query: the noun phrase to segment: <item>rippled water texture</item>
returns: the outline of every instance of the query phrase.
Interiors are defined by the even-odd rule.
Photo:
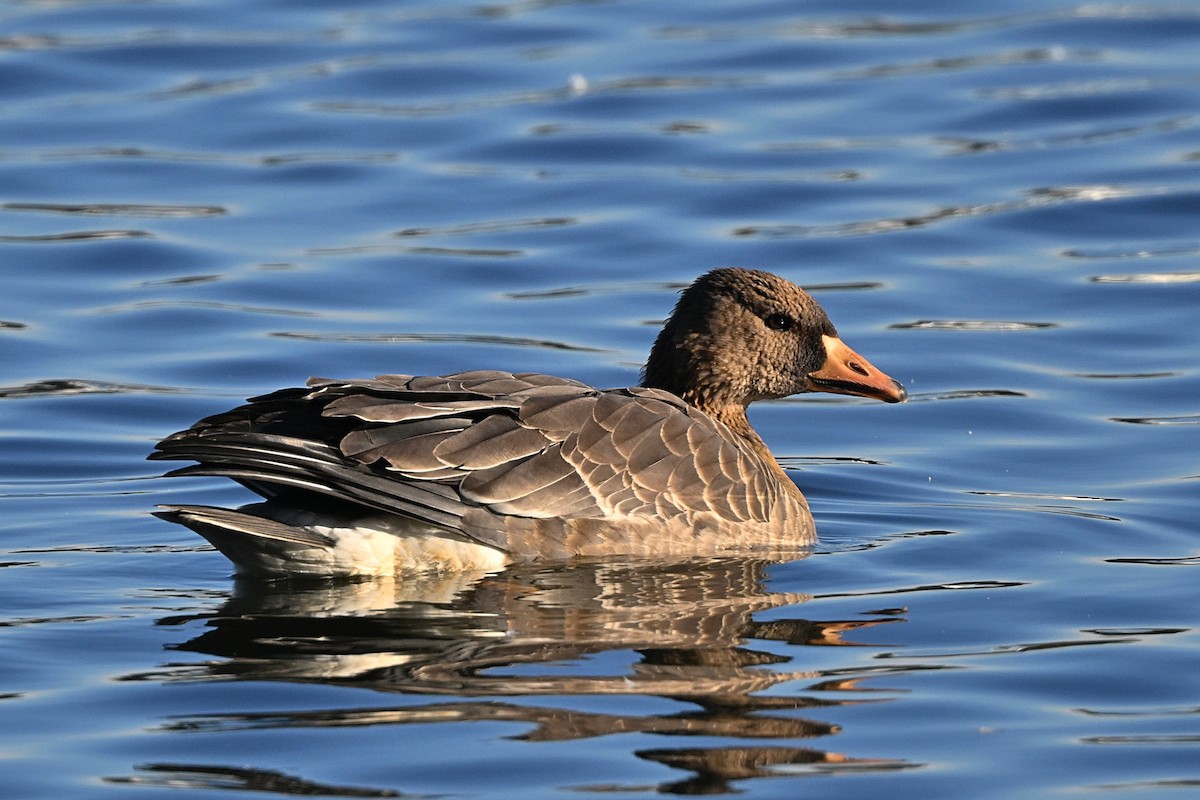
[[[30,2],[0,3],[0,651],[0,782],[7,797],[213,797],[247,789],[263,795],[516,797],[739,793],[755,797],[913,797],[1182,796],[1200,784],[1200,642],[1197,635],[1200,243],[1200,10],[1192,3],[436,3]],[[679,287],[710,267],[733,264],[770,269],[813,289],[854,349],[909,386],[913,401],[900,407],[824,395],[762,405],[753,420],[812,501],[823,543],[810,557],[785,562],[589,563],[379,585],[235,586],[227,562],[192,534],[148,515],[157,502],[240,503],[243,491],[220,480],[162,481],[144,457],[156,439],[246,397],[306,379],[491,367],[552,372],[607,386],[630,384]]]

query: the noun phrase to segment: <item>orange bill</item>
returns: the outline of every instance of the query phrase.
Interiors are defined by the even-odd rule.
[[[809,391],[815,391],[865,396],[891,403],[904,402],[908,397],[906,389],[898,382],[877,369],[838,338],[826,335],[822,336],[827,358],[821,368],[809,374],[807,380]]]

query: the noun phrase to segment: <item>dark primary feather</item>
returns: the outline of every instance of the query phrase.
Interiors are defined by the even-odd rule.
[[[335,543],[333,539],[313,531],[285,524],[272,519],[219,507],[188,505],[164,505],[154,515],[166,520],[183,524],[191,522],[209,526],[223,532],[240,534],[310,547],[328,547]]]

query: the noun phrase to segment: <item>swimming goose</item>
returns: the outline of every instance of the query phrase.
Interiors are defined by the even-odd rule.
[[[817,538],[807,502],[750,425],[745,408],[753,401],[818,391],[904,402],[906,390],[843,343],[820,305],[797,285],[763,271],[722,267],[705,274],[684,290],[654,344],[638,388],[599,390],[573,380],[538,374],[478,371],[433,377],[383,375],[371,380],[309,379],[307,386],[267,394],[163,439],[149,458],[199,461],[167,474],[230,477],[266,499],[238,510],[192,505],[162,506],[157,515],[196,530],[234,563],[237,574],[268,577],[382,575],[431,570],[496,570],[513,560],[564,559],[576,556],[688,556],[810,546]]]

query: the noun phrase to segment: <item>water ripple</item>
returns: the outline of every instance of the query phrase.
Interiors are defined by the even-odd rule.
[[[133,393],[176,394],[183,390],[172,387],[85,380],[77,379],[47,379],[14,386],[0,387],[0,398],[17,398],[39,396],[65,396],[87,394],[126,394]]]
[[[1200,566],[1200,556],[1193,556],[1189,557],[1125,557],[1104,559],[1106,563],[1117,563],[1162,566]]]
[[[983,331],[993,332],[998,331],[1020,331],[1053,328],[1059,327],[1057,323],[1047,322],[975,320],[918,320],[910,323],[895,323],[888,327],[892,329]]]
[[[1104,636],[1124,637],[1137,636],[1148,636],[1171,635],[1190,632],[1191,628],[1175,627],[1138,627],[1134,628],[1106,628],[1084,629],[1083,632]]]
[[[1135,258],[1169,257],[1200,254],[1200,245],[1190,243],[1176,246],[1145,247],[1132,249],[1126,246],[1116,246],[1105,249],[1095,249],[1089,250],[1078,248],[1065,250],[1061,253],[1062,257],[1095,260],[1123,260]],[[1200,273],[1194,273],[1199,277]]]
[[[1072,53],[1059,46],[1015,50],[966,56],[934,58],[913,63],[872,66],[836,73],[832,77],[839,79],[886,78],[890,77],[920,75],[928,73],[965,70],[986,67],[1043,62],[1084,61],[1096,61],[1099,57],[1094,53],[1085,51]]]
[[[1027,190],[1025,197],[1017,200],[958,206],[947,206],[919,215],[817,225],[785,224],[740,226],[731,232],[733,236],[744,237],[757,236],[773,238],[804,237],[828,237],[870,235],[919,228],[951,219],[1009,213],[1079,202],[1096,202],[1154,194],[1157,190],[1099,184],[1084,186],[1043,187]]]
[[[904,594],[916,592],[928,592],[974,590],[988,590],[1017,587],[1025,584],[1020,581],[980,580],[973,581],[962,581],[919,585],[895,588],[832,593],[814,594],[813,599],[825,599],[843,597],[865,597],[879,595],[885,595]]]
[[[903,36],[943,36],[1000,24],[1000,21],[987,18],[922,22],[883,18],[875,19],[842,21],[836,20],[798,21],[768,28],[750,25],[742,26],[730,24],[715,26],[674,25],[661,27],[654,32],[659,38],[707,41],[726,41],[748,38],[825,39],[849,39]],[[1003,17],[1006,22],[1014,17]]]
[[[526,105],[546,104],[578,97],[582,94],[622,94],[634,92],[677,92],[704,89],[742,89],[762,83],[761,79],[749,78],[686,76],[644,76],[592,83],[581,77],[572,76],[564,85],[538,90],[516,92],[436,103],[418,104],[404,104],[343,100],[317,101],[308,105],[312,110],[333,113],[359,114],[386,117],[441,117],[498,108]]]
[[[1159,273],[1121,274],[1092,276],[1089,280],[1095,283],[1144,283],[1159,284],[1192,283],[1200,282],[1200,272],[1165,272]]]
[[[480,335],[445,333],[383,333],[371,334],[324,332],[294,332],[282,331],[269,334],[276,337],[309,341],[379,344],[406,344],[410,343],[451,344],[474,344],[547,349],[595,353],[612,352],[604,349],[571,344],[550,340],[494,335]]]
[[[947,155],[971,155],[981,153],[1034,151],[1049,149],[1103,144],[1123,139],[1158,135],[1194,126],[1199,121],[1195,115],[1175,116],[1142,124],[1112,126],[1096,124],[1081,132],[1043,136],[1021,136],[1007,131],[1000,137],[987,138],[946,136],[937,137],[934,141],[947,149]]]
[[[341,255],[359,255],[383,253],[394,253],[454,257],[483,258],[510,258],[525,255],[525,250],[500,248],[462,248],[427,246],[373,245],[349,245],[338,247],[325,247],[311,248],[305,251],[306,255],[336,256]]]
[[[327,164],[346,163],[379,164],[392,163],[400,159],[400,155],[392,152],[366,153],[350,151],[271,153],[264,154],[183,150],[159,150],[133,146],[126,147],[96,146],[92,147],[77,147],[49,150],[12,150],[0,151],[0,161],[48,162],[105,159],[130,159],[166,162],[241,165],[259,167],[276,167],[300,164]]]
[[[1200,425],[1200,415],[1182,415],[1178,416],[1150,417],[1112,417],[1109,421],[1124,423],[1150,425]]]
[[[178,85],[149,93],[146,99],[153,100],[169,99],[194,95],[218,95],[233,92],[245,91],[263,84],[261,79],[252,77],[232,78],[220,80],[206,80],[192,79]]]
[[[1121,718],[1130,717],[1153,717],[1176,716],[1189,716],[1200,715],[1200,706],[1181,706],[1179,707],[1162,707],[1114,710],[1108,709],[1080,708],[1074,709],[1079,713],[1089,716]],[[1170,632],[1186,632],[1186,629],[1174,629]]]
[[[887,466],[888,462],[852,456],[781,456],[776,459],[785,470],[802,470],[804,466],[826,466],[856,464],[878,466]]]
[[[196,300],[186,301],[175,299],[171,300],[150,300],[133,302],[96,309],[93,313],[102,314],[117,314],[148,309],[167,308],[194,308],[213,309],[238,313],[310,318],[321,316],[315,312],[286,308],[255,306],[234,302]],[[179,281],[185,283],[196,282],[196,278]]]
[[[1098,96],[1132,92],[1147,92],[1194,83],[1198,78],[1125,78],[1121,79],[1108,78],[1091,81],[1070,81],[1062,83],[1042,86],[989,88],[977,90],[978,96],[989,99],[1016,101],[1036,101],[1057,100]]]
[[[1139,642],[1135,637],[1122,638],[1063,640],[990,646],[986,648],[950,651],[894,652],[876,654],[876,658],[885,659],[940,659],[1002,655],[1068,648],[1115,644],[1127,644]]]
[[[1086,786],[1081,788],[1092,788],[1108,792],[1135,792],[1140,794],[1141,790],[1150,789],[1154,790],[1161,789],[1196,788],[1200,787],[1200,779],[1164,779],[1160,780],[1137,781],[1106,784],[1098,784],[1090,787]]]
[[[1050,500],[1061,500],[1079,502],[1124,502],[1125,498],[1118,498],[1094,496],[1063,495],[1023,492],[1011,492],[976,490],[969,490],[965,493],[975,495],[1027,499]]]
[[[572,217],[543,217],[505,220],[493,220],[436,227],[407,228],[396,231],[393,235],[399,237],[451,236],[469,236],[484,233],[505,233],[533,229],[552,228],[579,224],[580,219]]]
[[[1106,380],[1159,379],[1177,377],[1182,373],[1165,371],[1163,372],[1151,372],[1139,373],[1135,372],[1127,373],[1072,373],[1074,377],[1087,379]]]
[[[1002,389],[971,389],[969,390],[953,390],[947,391],[910,394],[909,402],[920,402],[967,399],[973,399],[991,397],[1028,397],[1026,393],[1014,390]]]
[[[0,205],[1,210],[31,211],[68,214],[129,216],[146,217],[196,217],[220,215],[228,213],[224,207],[218,206],[168,205],[144,204],[70,204],[19,202],[11,202]]]
[[[51,243],[67,243],[101,241],[118,239],[147,238],[154,236],[150,232],[141,230],[116,230],[75,231],[53,234],[27,235],[0,235],[0,243],[30,244]]]
[[[219,274],[200,274],[196,275],[187,275],[156,279],[149,279],[137,282],[133,285],[138,289],[164,286],[183,286],[210,283],[224,280],[226,276]]]
[[[1134,734],[1130,735],[1114,735],[1081,737],[1081,742],[1091,744],[1116,744],[1129,745],[1152,744],[1158,745],[1163,744],[1184,744],[1189,745],[1200,744],[1200,734]],[[1200,781],[1196,781],[1196,785],[1200,785]]]

